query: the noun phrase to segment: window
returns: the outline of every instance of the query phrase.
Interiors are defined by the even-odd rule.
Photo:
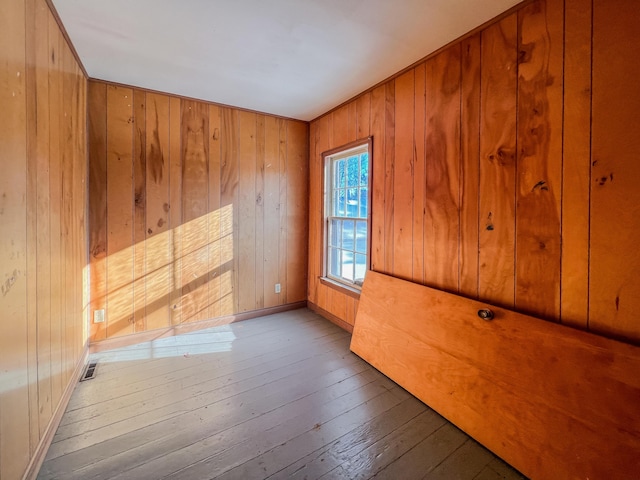
[[[324,219],[325,223],[324,266],[324,274],[326,278],[357,289],[362,285],[369,262],[369,236],[370,208],[369,208],[371,144],[370,139],[324,155],[325,170],[324,191],[325,196]]]

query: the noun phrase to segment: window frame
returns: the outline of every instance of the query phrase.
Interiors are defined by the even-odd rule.
[[[330,215],[332,182],[331,175],[331,163],[337,157],[348,157],[350,152],[366,147],[368,155],[367,214],[366,218],[367,229],[365,275],[367,271],[371,269],[371,231],[372,209],[371,200],[372,196],[373,174],[372,164],[373,160],[373,146],[372,137],[367,137],[327,151],[322,153],[322,242],[321,256],[322,274],[320,278],[321,283],[353,297],[359,298],[362,286],[350,281],[330,275],[328,266],[329,258],[329,221],[334,216]],[[366,219],[365,217],[356,217],[353,221]],[[355,230],[354,232],[354,250],[355,248]]]

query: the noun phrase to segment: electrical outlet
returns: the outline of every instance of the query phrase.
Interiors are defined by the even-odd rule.
[[[278,283],[276,284],[275,285],[275,293],[277,294],[281,293],[281,285],[282,284]]]
[[[104,309],[94,310],[94,323],[103,323],[105,320],[105,311]]]

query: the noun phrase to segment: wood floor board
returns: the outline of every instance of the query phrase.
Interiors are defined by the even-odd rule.
[[[414,397],[349,351],[350,334],[306,309],[301,309],[100,353],[92,355],[91,360],[99,359],[97,378],[78,384],[38,476],[39,480],[194,479],[223,478],[230,479],[403,478],[456,478],[473,480],[522,479],[520,475]]]

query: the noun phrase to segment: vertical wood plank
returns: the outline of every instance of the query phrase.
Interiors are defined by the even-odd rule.
[[[146,141],[145,148],[146,154],[144,192],[145,215],[144,242],[146,251],[145,266],[145,318],[147,329],[155,329],[171,325],[170,315],[171,269],[171,257],[170,204],[170,100],[169,96],[147,93],[146,99],[145,134]]]
[[[183,253],[182,262],[182,323],[205,319],[208,312],[208,286],[207,282],[208,258],[208,227],[207,223],[208,203],[208,149],[209,145],[208,134],[208,107],[201,102],[182,100],[181,105],[182,116],[181,127],[182,151],[182,249]]]
[[[107,267],[106,263],[107,243],[107,87],[104,83],[94,82],[89,82],[89,95],[88,99],[89,119],[89,242],[91,277],[91,314],[93,319],[93,312],[106,308],[107,289]],[[90,332],[92,341],[102,340],[106,337],[105,323],[95,323],[92,320]]]
[[[349,141],[349,105],[345,105],[331,113],[332,125],[332,134],[329,147],[331,149],[337,148],[347,144]]]
[[[371,92],[366,92],[355,100],[356,108],[356,139],[362,139],[370,136],[370,129],[371,121],[370,117],[371,109]]]
[[[372,218],[370,248],[370,264],[372,271],[385,272],[385,211],[386,174],[385,157],[385,91],[386,86],[382,85],[373,90],[371,94],[370,132],[373,138],[373,149],[371,161],[372,175],[372,183],[371,202]]]
[[[256,184],[256,113],[241,111],[239,115],[240,148],[239,171],[239,229],[238,233],[239,265],[238,275],[241,280],[239,286],[239,312],[255,310],[256,297],[255,280],[256,240],[255,236],[256,196],[255,188]]]
[[[329,116],[326,115],[316,122],[317,127],[316,129],[315,154],[311,163],[311,167],[315,173],[312,177],[310,186],[312,190],[316,189],[317,193],[312,196],[317,199],[317,207],[311,210],[309,214],[312,222],[318,229],[315,238],[314,249],[309,252],[311,262],[315,262],[316,268],[316,275],[314,279],[316,291],[316,305],[328,311],[330,310],[330,298],[328,286],[321,284],[318,278],[324,275],[324,237],[326,225],[323,218],[325,205],[324,204],[324,165],[322,153],[328,149],[329,135]]]
[[[517,23],[516,15],[512,14],[482,31],[481,80],[480,162],[479,277],[479,297],[493,303],[512,308],[515,300],[515,268],[514,264],[515,244],[515,224],[516,104],[517,79],[516,68]]]
[[[209,245],[209,318],[214,318],[220,316],[220,300],[221,296],[220,285],[220,276],[222,271],[221,258],[221,243],[220,239],[221,225],[220,192],[220,132],[221,124],[219,107],[215,105],[209,105],[209,210],[208,221],[209,235],[208,239]]]
[[[27,371],[27,310],[26,213],[25,196],[27,192],[26,175],[27,161],[26,100],[25,81],[26,63],[25,40],[25,10],[23,2],[9,2],[3,6],[3,13],[0,17],[0,78],[4,93],[0,98],[0,135],[2,174],[0,178],[0,219],[2,223],[2,234],[0,238],[0,283],[2,312],[10,321],[0,322],[0,336],[2,344],[0,351],[0,361],[3,370],[15,374],[3,379],[3,387],[0,395],[0,478],[20,478],[29,460],[29,399]]]
[[[134,331],[139,332],[147,329],[146,318],[146,231],[146,215],[147,209],[146,186],[146,96],[144,91],[133,89],[133,127],[134,131],[133,160],[133,182],[134,186],[133,231],[134,279],[133,283],[134,293]]]
[[[634,1],[617,0],[609,2],[593,2],[593,59],[591,207],[590,241],[589,328],[596,332],[627,338],[636,341],[640,340],[640,321],[637,313],[640,279],[637,274],[640,268],[640,258],[637,247],[640,242],[640,165],[636,154],[640,151],[640,119],[637,113],[640,109],[640,96],[637,92],[637,80],[640,75],[640,65],[635,60],[640,54],[640,43],[635,41],[640,20],[640,11]]]
[[[564,100],[562,196],[561,309],[561,322],[585,329],[588,325],[589,243],[589,226],[591,135],[591,31],[592,0],[565,0],[564,89]]]
[[[460,45],[454,45],[426,62],[426,113],[426,169],[424,241],[425,245],[425,283],[443,290],[457,292],[459,287],[458,269],[459,255],[459,211],[460,127]]]
[[[460,294],[472,298],[478,298],[478,265],[479,233],[478,229],[479,209],[478,197],[480,124],[480,53],[480,33],[463,41],[461,47],[461,93],[462,97],[461,106],[461,145],[460,212]]]
[[[279,304],[279,294],[275,294],[275,284],[279,282],[279,254],[280,220],[279,212],[280,196],[280,165],[278,160],[279,156],[279,123],[276,117],[264,116],[264,125],[265,158],[264,163],[264,238],[263,251],[264,285],[263,289],[264,307],[272,307]]]
[[[181,99],[172,96],[169,101],[169,213],[171,252],[171,283],[169,300],[171,324],[176,325],[182,323],[182,230],[182,173],[183,169],[182,162],[181,119]]]
[[[539,0],[518,10],[519,34],[518,93],[517,154],[516,281],[516,308],[520,311],[557,321],[560,313],[560,269],[561,257],[560,218],[562,153],[563,89],[563,6],[558,2]]]
[[[283,119],[279,119],[279,156],[280,174],[279,223],[280,227],[279,250],[279,282],[281,285],[281,291],[279,299],[279,304],[287,304],[287,269],[288,247],[288,237],[287,208],[288,182],[289,168],[287,154],[287,122]]]
[[[224,271],[221,275],[221,315],[231,314],[237,311],[238,271],[238,253],[237,246],[238,212],[237,208],[238,198],[239,167],[238,160],[239,137],[238,130],[238,111],[227,108],[221,108],[221,181],[220,185],[221,193],[221,263],[225,266]]]
[[[347,132],[347,141],[350,142],[357,140],[357,105],[355,101],[351,101],[347,106],[348,113]]]
[[[107,300],[106,323],[107,335],[111,337],[133,333],[133,286],[134,260],[132,248],[133,242],[133,160],[132,155],[133,137],[132,118],[133,114],[132,101],[133,89],[107,86],[107,200],[108,204],[107,215]]]
[[[37,169],[33,173],[36,180],[37,204],[37,229],[36,233],[37,245],[36,267],[37,273],[36,279],[37,341],[38,394],[39,434],[34,440],[38,440],[43,434],[52,415],[56,400],[53,396],[52,382],[51,327],[51,260],[50,209],[49,170],[50,166],[49,143],[49,78],[48,74],[49,56],[48,45],[49,11],[45,4],[37,2],[35,14],[35,78],[36,84],[35,97],[37,101],[36,117],[36,151]]]
[[[255,215],[255,285],[256,297],[255,308],[258,309],[264,308],[264,301],[265,291],[267,287],[264,280],[264,252],[265,234],[264,227],[265,205],[265,115],[256,115],[256,158],[255,169],[256,173],[255,186],[255,196],[256,200]]]
[[[384,135],[385,139],[384,148],[385,172],[384,177],[384,240],[385,244],[384,251],[384,272],[391,274],[394,270],[394,207],[395,201],[394,196],[395,192],[394,188],[395,150],[395,80],[391,80],[385,84],[385,110]]]
[[[63,350],[64,352],[62,321],[62,267],[63,261],[61,255],[61,154],[62,132],[60,127],[63,116],[62,109],[62,58],[61,49],[62,41],[57,23],[52,14],[49,14],[48,42],[49,72],[49,150],[50,162],[49,181],[50,205],[50,239],[51,263],[50,270],[51,286],[50,290],[51,300],[51,342],[52,394],[56,398],[60,398],[65,387],[63,368]],[[101,180],[103,184],[105,200],[104,222],[101,227],[104,239],[101,264],[104,268],[104,275],[102,279],[105,296],[106,294],[106,266],[104,262],[106,255],[106,144],[103,144],[104,175]],[[106,89],[102,108],[105,113],[106,123]],[[105,306],[107,298],[103,296],[101,300]]]
[[[413,129],[414,133],[413,146],[414,161],[413,166],[413,209],[412,268],[412,278],[414,282],[424,283],[424,235],[425,187],[426,155],[425,151],[426,119],[426,67],[423,62],[414,69],[414,120]]]
[[[414,105],[415,101],[414,80],[414,70],[410,70],[395,79],[395,137],[394,149],[395,155],[393,185],[393,246],[394,250],[393,263],[393,275],[399,278],[411,279],[413,275],[413,185],[415,153],[414,146]]]
[[[287,125],[287,227],[288,235],[287,242],[286,281],[287,303],[303,301],[306,297],[307,291],[307,242],[308,238],[307,219],[309,208],[308,198],[309,170],[307,149],[308,143],[308,126],[303,122],[288,120]]]

